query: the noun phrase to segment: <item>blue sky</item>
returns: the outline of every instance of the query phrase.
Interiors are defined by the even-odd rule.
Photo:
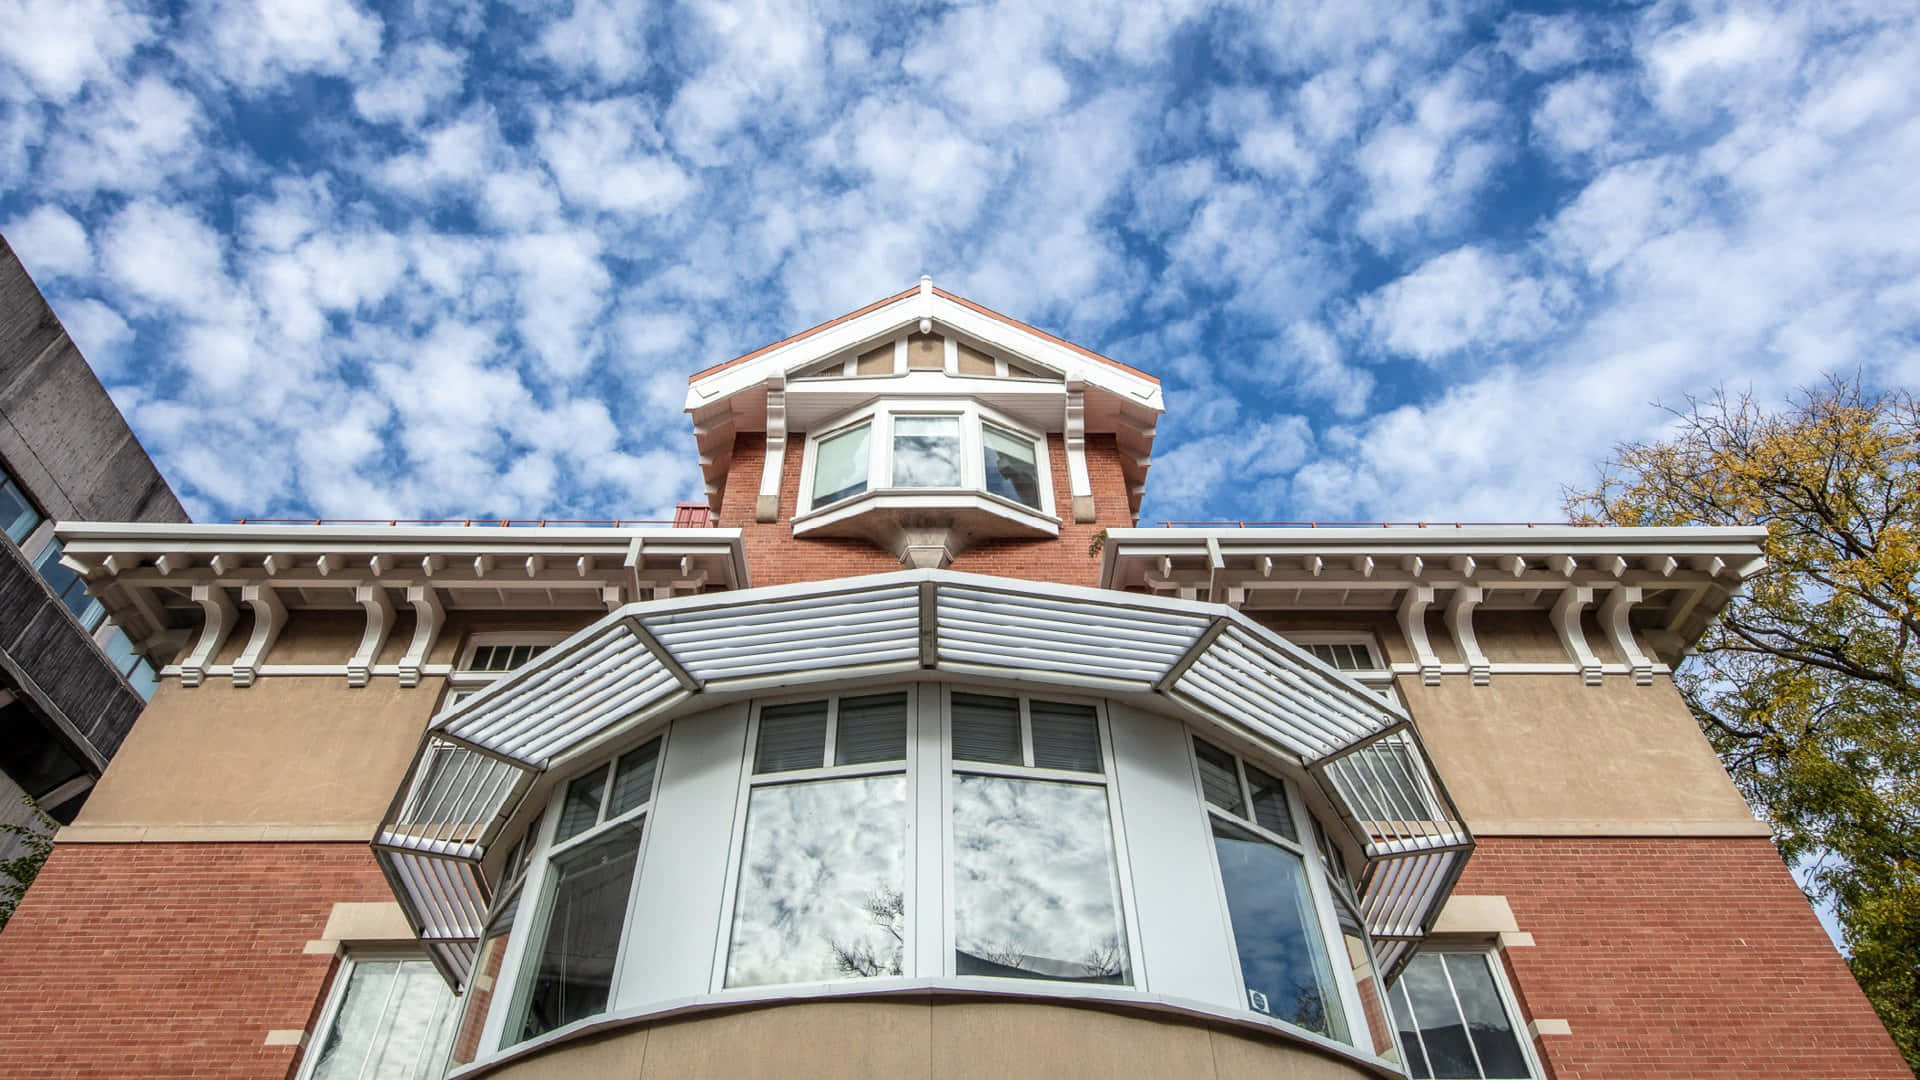
[[[238,0],[148,8],[112,0],[0,0],[0,225],[195,516],[641,516],[699,494],[691,432],[681,412],[686,374],[933,275],[941,285],[1159,374],[1168,390],[1146,518],[1545,520],[1618,441],[1658,434],[1667,404],[1722,383],[1773,399],[1834,369],[1910,387],[1920,355],[1920,41],[1912,2],[1544,7],[1349,0],[1278,8],[1155,0],[908,7],[786,3],[361,3],[354,0]]]

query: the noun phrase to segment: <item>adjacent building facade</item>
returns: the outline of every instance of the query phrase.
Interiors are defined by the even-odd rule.
[[[64,562],[160,667],[161,687],[0,941],[0,1011],[61,1019],[0,1029],[0,1056],[15,1076],[598,1077],[722,1076],[1889,1077],[1909,1074],[1767,838],[1732,786],[1672,686],[1671,667],[1760,560],[1759,532],[1739,529],[1136,527],[1163,396],[1153,377],[922,283],[917,287],[693,377],[687,399],[710,498],[669,525],[596,527],[64,524]]]
[[[42,830],[46,818],[71,823],[157,684],[155,672],[73,569],[63,564],[56,523],[67,520],[109,520],[156,523],[183,523],[187,516],[11,249],[0,239],[0,757],[0,821]],[[22,849],[18,836],[0,834],[0,860],[11,858]]]

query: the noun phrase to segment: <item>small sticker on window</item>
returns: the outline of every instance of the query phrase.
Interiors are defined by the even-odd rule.
[[[1267,996],[1261,991],[1249,989],[1248,994],[1250,1007],[1261,1013],[1271,1015]]]

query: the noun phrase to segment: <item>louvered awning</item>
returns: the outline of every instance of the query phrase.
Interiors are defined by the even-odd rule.
[[[1299,761],[1343,817],[1368,855],[1360,899],[1384,967],[1393,971],[1432,923],[1473,843],[1402,709],[1226,606],[937,570],[920,570],[673,599],[625,606],[436,717],[373,845],[404,909],[450,981],[462,982],[471,965],[491,891],[480,864],[506,821],[548,765],[647,720],[705,705],[688,699],[927,672],[1019,681],[1125,698],[1155,695],[1204,721]]]

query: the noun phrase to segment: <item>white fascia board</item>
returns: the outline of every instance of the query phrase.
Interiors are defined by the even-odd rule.
[[[1061,372],[1066,380],[1079,380],[1157,413],[1164,411],[1164,401],[1159,383],[1109,363],[1088,357],[1056,342],[933,293],[920,291],[747,360],[690,382],[685,408],[691,413],[715,402],[761,386],[771,377],[786,375],[872,339],[903,331],[925,317],[943,323],[961,333]]]
[[[1692,553],[1750,546],[1756,548],[1768,535],[1763,527],[1719,526],[1691,526],[1648,528],[1557,526],[1437,525],[1423,528],[1415,526],[1376,527],[1184,528],[1137,528],[1109,530],[1109,542],[1132,544],[1173,543],[1204,543],[1210,536],[1224,545],[1367,548],[1408,548],[1507,545],[1518,551],[1537,549],[1558,551],[1588,548],[1602,552],[1624,546],[1653,549],[1672,548]]]
[[[375,552],[398,545],[479,552],[510,550],[531,552],[540,548],[617,546],[623,550],[634,539],[685,542],[735,542],[743,535],[739,529],[705,528],[639,527],[447,525],[421,526],[352,525],[111,523],[74,521],[59,523],[55,532],[70,549],[129,551],[235,550],[264,549],[287,550],[289,546]]]

